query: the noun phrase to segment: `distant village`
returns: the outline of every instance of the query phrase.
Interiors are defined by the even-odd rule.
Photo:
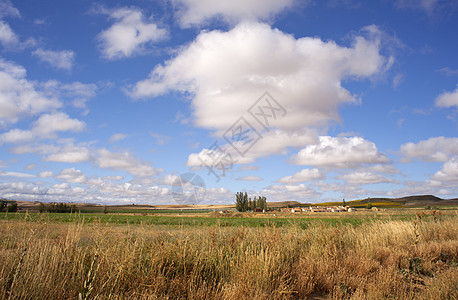
[[[295,213],[307,212],[312,213],[316,212],[321,213],[329,212],[327,213],[350,212],[354,212],[358,210],[354,207],[344,206],[310,206],[308,207],[294,207],[270,208],[266,209],[256,208],[251,211],[256,213],[271,212]],[[375,211],[379,211],[379,208],[375,207],[371,207],[370,210]],[[230,212],[230,210],[222,210],[218,213],[226,213]],[[367,209],[362,208],[366,211]]]
[[[280,208],[281,213],[282,212],[289,212],[293,213],[302,212],[351,212],[356,211],[356,209],[348,206],[331,206],[327,207],[319,206],[310,206],[308,207],[304,207],[284,208]]]

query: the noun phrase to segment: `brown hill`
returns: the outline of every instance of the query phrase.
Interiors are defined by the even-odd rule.
[[[370,202],[372,203],[395,202],[407,207],[424,206],[441,206],[454,205],[458,205],[458,198],[452,199],[444,199],[437,197],[433,195],[416,195],[414,196],[409,196],[398,198],[368,198],[360,200],[356,200],[360,203],[364,203],[366,204]]]

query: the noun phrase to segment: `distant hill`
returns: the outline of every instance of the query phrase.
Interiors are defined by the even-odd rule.
[[[383,207],[424,207],[429,206],[433,207],[442,206],[458,206],[458,198],[452,199],[442,199],[433,195],[417,195],[398,198],[370,198],[346,201],[346,204],[353,207],[366,207],[369,202],[374,206]],[[195,210],[206,210],[235,209],[235,204],[205,205],[121,205],[104,205],[84,203],[69,203],[75,205],[78,210],[85,211],[102,211],[106,208],[111,212],[128,210],[133,212],[138,211],[163,209],[168,210],[188,209]],[[342,201],[321,203],[303,203],[296,201],[283,201],[281,202],[267,202],[267,206],[270,208],[311,206],[337,206],[342,205]],[[17,201],[20,210],[38,211],[40,202],[36,201]],[[4,199],[0,201],[15,202],[14,200],[8,200]]]
[[[366,206],[369,202],[370,203],[375,206],[394,207],[407,207],[430,206],[458,206],[458,198],[452,199],[442,199],[433,195],[417,195],[413,196],[409,196],[398,198],[370,198],[362,199],[358,200],[346,201],[346,204],[351,206],[360,207]],[[330,202],[328,203],[321,203],[318,205],[341,205],[343,202]]]
[[[296,201],[284,201],[280,202],[267,202],[268,209],[269,208],[273,208],[290,207],[296,207],[300,206],[311,205],[310,203],[303,203]]]

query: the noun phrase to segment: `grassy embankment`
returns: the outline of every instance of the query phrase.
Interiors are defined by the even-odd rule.
[[[293,222],[283,226],[253,227],[237,226],[227,227],[212,225],[207,226],[165,225],[114,225],[100,219],[87,223],[87,219],[74,219],[68,224],[47,215],[32,214],[25,218],[23,214],[2,214],[0,221],[0,255],[2,263],[0,267],[0,298],[5,299],[95,299],[185,298],[198,299],[272,299],[318,297],[365,299],[395,298],[400,299],[453,299],[458,294],[458,226],[456,211],[440,217],[428,213],[413,220],[374,219],[369,222],[347,223],[337,226],[320,221],[311,221],[305,230]],[[217,217],[206,217],[211,221]]]

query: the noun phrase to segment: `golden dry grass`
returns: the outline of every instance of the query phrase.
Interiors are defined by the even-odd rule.
[[[291,228],[244,228],[198,227],[167,230],[151,226],[108,226],[100,224],[69,224],[33,223],[22,221],[1,221],[0,232],[0,299],[239,299],[302,299],[306,298],[361,299],[456,299],[458,291],[458,225],[455,218],[443,221],[382,221],[355,226],[347,225],[338,227],[316,226],[307,229]]]

